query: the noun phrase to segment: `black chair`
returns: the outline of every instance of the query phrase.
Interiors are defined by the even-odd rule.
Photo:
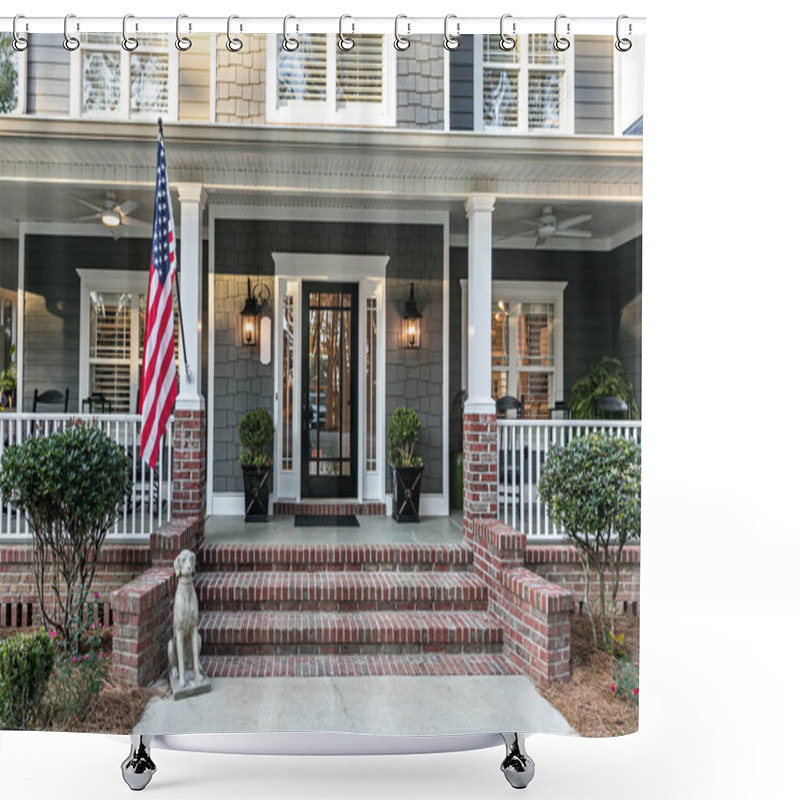
[[[615,419],[632,419],[632,403],[629,397],[627,403],[619,397],[613,396],[606,396],[598,401],[594,399],[592,401],[592,419],[598,419],[598,412],[607,415],[613,414]]]
[[[524,419],[524,395],[519,398],[510,395],[506,395],[496,400],[496,411],[498,415],[502,414],[504,418],[508,418],[508,411],[516,411],[518,419]]]
[[[50,405],[54,405],[63,406],[63,413],[67,413],[68,409],[69,395],[69,387],[63,392],[54,389],[39,393],[38,389],[34,389],[33,402],[33,412],[37,412],[39,404]]]
[[[559,419],[566,420],[572,419],[572,411],[565,401],[556,401],[553,407],[549,409],[549,417],[551,420],[555,420]]]
[[[87,405],[89,414],[96,413],[95,406],[99,407],[99,413],[106,413],[106,406],[110,404],[103,393],[99,392],[94,392],[89,397],[82,399],[82,412],[85,413]]]

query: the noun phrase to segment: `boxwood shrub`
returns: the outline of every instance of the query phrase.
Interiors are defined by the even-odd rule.
[[[0,720],[2,727],[14,729],[28,729],[35,720],[55,662],[55,650],[51,638],[44,630],[31,634],[17,634],[0,643]]]

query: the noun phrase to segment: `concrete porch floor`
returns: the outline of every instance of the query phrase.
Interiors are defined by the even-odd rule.
[[[259,544],[267,543],[350,544],[416,544],[421,545],[444,544],[460,544],[462,540],[462,512],[454,512],[448,517],[423,517],[419,523],[398,523],[388,516],[358,516],[359,527],[294,527],[294,516],[275,516],[266,523],[246,523],[241,516],[211,516],[206,519],[204,541],[208,543]]]

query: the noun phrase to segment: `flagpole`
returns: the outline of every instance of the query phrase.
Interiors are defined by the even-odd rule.
[[[179,276],[178,270],[176,269],[174,275],[176,286],[176,293],[178,302],[179,320],[182,347],[187,381],[191,383],[192,379],[192,372],[188,362],[186,347],[186,342],[183,321]],[[164,153],[166,153],[166,149],[164,141],[162,121],[162,117],[158,117],[158,132],[159,138],[164,146]]]

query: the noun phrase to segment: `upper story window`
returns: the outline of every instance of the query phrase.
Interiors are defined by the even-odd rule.
[[[485,131],[498,131],[571,133],[573,128],[571,103],[572,85],[573,47],[563,53],[553,49],[553,36],[546,34],[529,34],[517,37],[516,49],[505,51],[499,47],[497,36],[482,36],[481,57],[476,65],[480,71],[480,77],[476,84],[481,87],[480,93],[476,92],[476,116]]]
[[[177,64],[174,48],[170,47],[169,37],[165,34],[138,34],[139,47],[131,53],[119,47],[119,35],[110,33],[88,33],[72,57],[72,99],[71,108],[73,115],[130,118],[154,118],[158,116],[175,116],[177,105]]]
[[[280,46],[280,37],[268,37],[267,108],[267,122],[357,125],[370,126],[394,124],[395,106],[393,100],[394,52],[383,35],[366,34],[354,36],[355,45],[349,52],[337,48],[337,36],[322,34],[298,34],[299,47],[294,52],[287,52]]]
[[[11,33],[0,33],[0,114],[24,113],[25,89],[25,74],[27,62],[26,51],[18,52],[14,50],[12,44],[13,38]]]

